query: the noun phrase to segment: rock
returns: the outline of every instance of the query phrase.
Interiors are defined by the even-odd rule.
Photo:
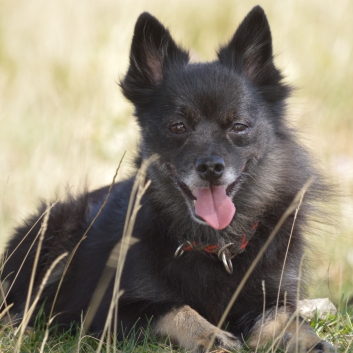
[[[316,314],[321,319],[326,319],[329,314],[334,315],[338,312],[337,311],[336,307],[332,304],[328,298],[321,298],[319,299],[307,299],[299,301],[298,305],[299,313],[303,316],[308,319],[312,319],[314,318]]]

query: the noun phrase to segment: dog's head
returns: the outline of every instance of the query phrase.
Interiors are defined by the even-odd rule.
[[[236,194],[244,181],[244,177],[254,164],[259,164],[269,150],[273,136],[280,134],[281,119],[289,89],[282,81],[282,76],[273,63],[272,44],[270,29],[264,12],[258,5],[247,16],[241,24],[228,44],[222,47],[218,53],[218,60],[207,63],[189,63],[189,54],[175,43],[167,29],[155,18],[147,13],[141,14],[137,21],[131,46],[130,65],[127,73],[121,84],[124,95],[134,104],[136,116],[141,129],[140,157],[143,159],[157,153],[160,158],[151,177],[166,185],[166,179],[183,198],[184,206],[186,201],[192,218],[199,223],[206,224],[217,230],[224,229],[230,224],[236,211]]]

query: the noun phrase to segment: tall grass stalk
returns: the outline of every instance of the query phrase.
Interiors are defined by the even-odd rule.
[[[62,275],[54,298],[49,316],[49,321],[51,317],[52,317],[56,301],[62,284],[68,269],[73,258],[77,250],[86,237],[89,231],[103,210],[107,203],[113,187],[115,185],[115,181],[121,166],[121,164],[125,155],[125,151],[121,158],[118,166],[116,170],[112,181],[110,186],[106,197],[102,205],[93,219],[85,232],[80,240],[76,245],[71,253],[69,258],[66,264]]]
[[[300,207],[302,203],[305,192],[302,192],[300,199],[299,204],[295,211],[293,222],[291,230],[289,237],[285,255],[281,273],[278,291],[276,304],[275,311],[275,325],[276,327],[278,308],[279,307],[280,293],[284,272],[285,267],[289,250],[290,245],[292,238],[293,233],[295,224]],[[275,330],[273,333],[273,341],[275,338]],[[296,299],[299,300],[299,294]],[[300,282],[301,281],[298,281],[298,286]],[[298,307],[298,302],[297,305]]]
[[[302,194],[306,192],[313,182],[314,180],[312,176],[304,185],[299,191],[296,196],[280,219],[261,249],[257,255],[242,279],[239,284],[236,290],[230,300],[218,323],[217,328],[213,334],[209,344],[205,352],[210,352],[215,340],[217,334],[220,330],[237,298],[251,274],[279,230],[280,230],[287,218],[299,207]]]
[[[8,260],[15,252],[22,243],[38,223],[44,216],[47,221],[43,221],[41,227],[33,241],[24,257],[20,266],[12,282],[8,287],[5,294],[2,297],[2,301],[0,305],[1,308],[6,302],[7,294],[11,289],[19,274],[25,262],[35,243],[39,237],[43,237],[43,231],[44,223],[46,228],[49,215],[48,213],[52,207],[54,207],[59,200],[58,198],[52,205],[47,207],[46,211],[43,212],[23,238],[9,256],[5,254],[0,272],[2,272],[3,268]],[[39,253],[37,247],[35,262],[38,261],[37,257]],[[34,272],[32,271],[31,278],[32,282],[34,278]],[[41,247],[41,240],[38,245],[38,247]],[[33,268],[37,268],[34,265]],[[34,285],[32,283],[30,286]],[[6,282],[6,279],[3,281]]]
[[[114,312],[117,320],[118,315],[118,301],[123,292],[119,290],[123,268],[128,250],[131,245],[137,242],[136,238],[133,238],[133,230],[138,212],[141,207],[141,201],[143,196],[150,185],[150,180],[146,182],[146,178],[147,170],[150,164],[155,162],[158,158],[155,154],[143,162],[136,176],[130,196],[125,222],[124,229],[121,241],[114,248],[107,262],[107,266],[111,267],[115,262],[116,271],[113,294],[105,324],[98,347],[97,348],[96,352],[99,353],[102,347],[104,337],[105,337],[113,319],[113,314]],[[117,325],[114,325],[114,329],[117,330]],[[114,332],[116,336],[118,332]],[[95,304],[96,306],[100,304]]]
[[[32,301],[32,294],[34,286],[34,282],[42,245],[47,227],[48,222],[51,208],[57,203],[53,203],[52,205],[48,205],[46,210],[44,213],[45,215],[41,226],[39,231],[25,257],[18,271],[14,280],[15,281],[17,276],[21,269],[23,264],[36,240],[39,237],[32,270],[27,294],[27,298],[25,303],[25,307],[23,311],[23,317],[21,322],[19,326],[15,332],[15,336],[18,335],[15,348],[15,353],[19,352],[23,338],[24,333],[28,323],[32,315],[46,282],[47,282],[51,273],[60,260],[68,254],[62,254],[65,256],[59,256],[59,258],[55,260],[46,273],[40,286]]]
[[[263,309],[262,313],[261,324],[259,336],[255,351],[255,353],[257,353],[259,348],[262,332],[264,322],[265,318],[266,304],[266,293],[265,282],[266,281],[262,280],[262,284],[263,298]]]

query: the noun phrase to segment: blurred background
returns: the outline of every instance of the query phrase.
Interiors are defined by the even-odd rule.
[[[297,89],[290,103],[289,113],[294,126],[299,129],[302,142],[312,151],[325,174],[338,184],[339,191],[342,195],[333,210],[336,225],[317,232],[317,236],[307,235],[314,241],[316,254],[312,259],[313,275],[312,297],[330,297],[335,303],[352,297],[353,287],[353,62],[353,2],[349,0],[258,0],[170,0],[129,1],[109,0],[92,1],[80,0],[0,0],[0,245],[3,246],[13,227],[36,208],[39,198],[64,197],[68,189],[76,191],[87,185],[91,189],[110,183],[123,152],[128,151],[119,175],[120,180],[131,171],[130,163],[138,138],[138,130],[132,117],[132,108],[121,95],[117,82],[125,73],[128,62],[128,53],[134,24],[141,11],[149,11],[169,27],[176,41],[190,49],[195,60],[214,60],[217,47],[229,40],[239,23],[253,6],[259,3],[266,11],[272,31],[277,64]]]

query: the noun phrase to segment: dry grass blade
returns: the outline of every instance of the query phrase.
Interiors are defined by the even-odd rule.
[[[113,314],[118,315],[117,304],[119,298],[122,293],[119,289],[122,272],[129,246],[137,241],[132,236],[133,230],[138,212],[141,207],[141,202],[142,198],[150,184],[150,181],[145,182],[148,167],[158,159],[157,155],[150,156],[150,158],[143,162],[135,178],[134,184],[130,196],[129,203],[125,221],[124,229],[121,241],[114,248],[107,263],[111,267],[112,265],[116,267],[116,272],[113,293],[108,313],[103,332],[102,331],[101,339],[96,351],[100,352],[103,344],[103,340],[111,324]],[[100,305],[95,302],[95,306]],[[87,324],[85,328],[89,328]]]
[[[287,218],[296,210],[299,205],[302,195],[306,192],[313,182],[313,177],[311,177],[304,185],[299,191],[294,199],[280,219],[276,226],[270,235],[257,255],[242,279],[233,295],[230,300],[217,326],[218,330],[213,333],[212,337],[208,346],[205,352],[209,352],[213,345],[216,337],[217,331],[219,331],[226,319],[226,318],[234,303],[244,286],[254,269],[263,255],[273,239],[283,225]]]
[[[21,240],[12,252],[12,253],[5,257],[1,267],[1,271],[10,257],[13,255],[23,242],[26,238],[32,231],[45,215],[47,211],[43,212],[30,229],[26,234]],[[33,243],[36,241],[37,237],[36,237]],[[53,207],[54,205],[57,201],[51,206]],[[39,237],[39,232],[38,235]],[[31,246],[30,249],[32,248]]]
[[[45,229],[43,233],[43,227],[44,223],[46,228],[47,221],[45,221],[49,216],[48,212],[49,214],[50,209],[54,207],[57,203],[60,200],[56,200],[50,207],[47,207],[46,211],[41,215],[25,236],[10,255],[4,260],[2,266],[1,271],[1,273],[6,262],[18,248],[31,231],[33,230],[35,226],[42,218],[44,215],[45,219],[43,221],[43,223],[38,233],[31,244],[26,254],[23,259],[21,264],[11,284],[5,293],[9,293],[21,270],[31,250],[38,238],[39,237],[43,234],[44,237]],[[3,297],[1,303],[0,302],[0,307],[2,307],[2,305],[6,304],[6,300],[7,294],[2,296]],[[31,277],[35,276],[34,275],[33,270],[32,272],[32,276]],[[39,254],[37,248],[36,257],[38,253]],[[36,268],[35,266],[32,268]],[[40,245],[39,243],[38,246]]]
[[[7,316],[9,311],[13,305],[13,303],[9,304],[11,305],[6,305],[6,306],[0,313],[0,320],[2,320],[2,319],[6,314]]]
[[[48,340],[49,334],[49,327],[50,325],[54,320],[58,314],[56,315],[55,315],[51,318],[48,320],[46,328],[44,335],[39,352],[42,353],[44,353],[44,349],[46,344]],[[62,255],[64,255],[63,253]],[[67,256],[67,253],[66,254]]]
[[[25,314],[19,328],[19,333],[20,331],[19,337],[16,343],[15,351],[14,353],[20,352],[20,349],[24,332],[31,317],[34,311],[46,284],[48,281],[52,272],[59,262],[69,254],[66,252],[57,257],[53,263],[51,265],[45,274],[33,301],[30,308],[28,310]],[[27,306],[27,301],[26,304]]]
[[[108,286],[113,277],[117,267],[118,259],[119,255],[122,250],[123,244],[121,240],[114,248],[111,253],[101,276],[97,284],[96,288],[89,305],[89,310],[83,323],[83,332],[86,333],[90,326],[98,308],[102,300]],[[135,244],[138,240],[135,238],[131,238],[129,243],[126,248],[128,248]]]
[[[296,328],[296,333],[298,336],[300,326],[304,323],[302,321],[300,324],[299,318],[299,314],[298,309],[297,310],[296,314],[295,312]],[[297,286],[296,306],[297,309],[298,307],[299,309],[300,288],[300,280],[299,280]],[[302,269],[305,256],[305,254],[304,254],[301,259],[298,276],[299,279],[302,277]],[[296,343],[296,351],[299,351],[299,341],[297,338]],[[282,336],[282,335],[283,334],[279,335]]]
[[[21,323],[19,327],[16,331],[16,335],[19,332],[18,340],[15,348],[15,352],[19,351],[23,336],[26,327],[31,315],[29,311],[29,307],[32,295],[34,285],[34,281],[39,260],[39,257],[47,226],[49,218],[49,213],[51,206],[48,205],[46,210],[44,219],[40,229],[38,233],[39,235],[39,239],[36,251],[30,280],[29,284],[29,288],[27,293],[27,297],[23,314],[23,318]]]
[[[298,335],[300,327],[304,324],[304,321],[299,322],[299,299],[300,285],[300,281],[298,281],[297,290],[297,302],[296,304],[297,308],[292,314],[287,323],[280,332],[276,332],[274,328],[273,337],[273,339],[271,345],[267,351],[265,353],[273,352],[277,350],[279,347],[280,341],[283,337],[287,329],[293,321],[294,320],[296,320],[296,332]],[[302,256],[300,263],[299,268],[298,278],[301,278],[301,271],[303,264],[305,256]],[[299,342],[300,341],[296,340],[296,351],[299,352]],[[276,315],[277,313],[277,307],[276,309]]]
[[[83,324],[83,313],[81,313],[81,322],[79,334],[77,342],[77,347],[76,352],[79,353],[80,353],[81,342],[83,334],[84,325]],[[42,353],[41,351],[40,353]]]
[[[8,293],[9,285],[9,284],[6,280],[6,279],[1,282],[0,280],[0,307],[2,310],[0,313],[0,321],[6,314],[7,316],[7,322],[10,323],[11,323],[11,316],[9,312],[9,310],[13,305],[13,303],[9,305],[7,305],[5,292],[6,293]],[[2,277],[2,269],[0,272],[0,276]],[[4,306],[4,310],[3,308]]]
[[[263,297],[263,304],[262,319],[259,336],[255,351],[255,353],[257,353],[259,346],[261,338],[264,321],[265,317],[266,305],[266,295],[265,282],[263,279],[262,283]]]
[[[85,232],[80,240],[75,247],[71,253],[69,258],[66,264],[62,275],[54,298],[49,316],[49,321],[51,317],[52,317],[56,301],[63,281],[69,266],[78,248],[82,242],[86,237],[89,231],[93,225],[96,220],[99,216],[106,205],[107,203],[116,179],[126,152],[124,152],[121,158],[118,166],[115,173],[111,184],[106,197],[102,205],[94,218]]]
[[[344,352],[345,353],[352,352],[353,350],[352,348],[352,350],[350,349],[352,345],[353,341],[353,339],[351,339]]]
[[[287,246],[281,274],[279,285],[275,310],[275,324],[277,320],[277,314],[279,302],[280,295],[280,291],[282,284],[284,272],[284,270],[287,259],[289,249],[292,238],[294,228],[298,213],[303,200],[304,194],[303,192],[302,194],[299,203],[299,204],[295,212],[295,213],[291,230]],[[273,334],[275,335],[275,331]],[[274,336],[273,339],[275,338]]]

